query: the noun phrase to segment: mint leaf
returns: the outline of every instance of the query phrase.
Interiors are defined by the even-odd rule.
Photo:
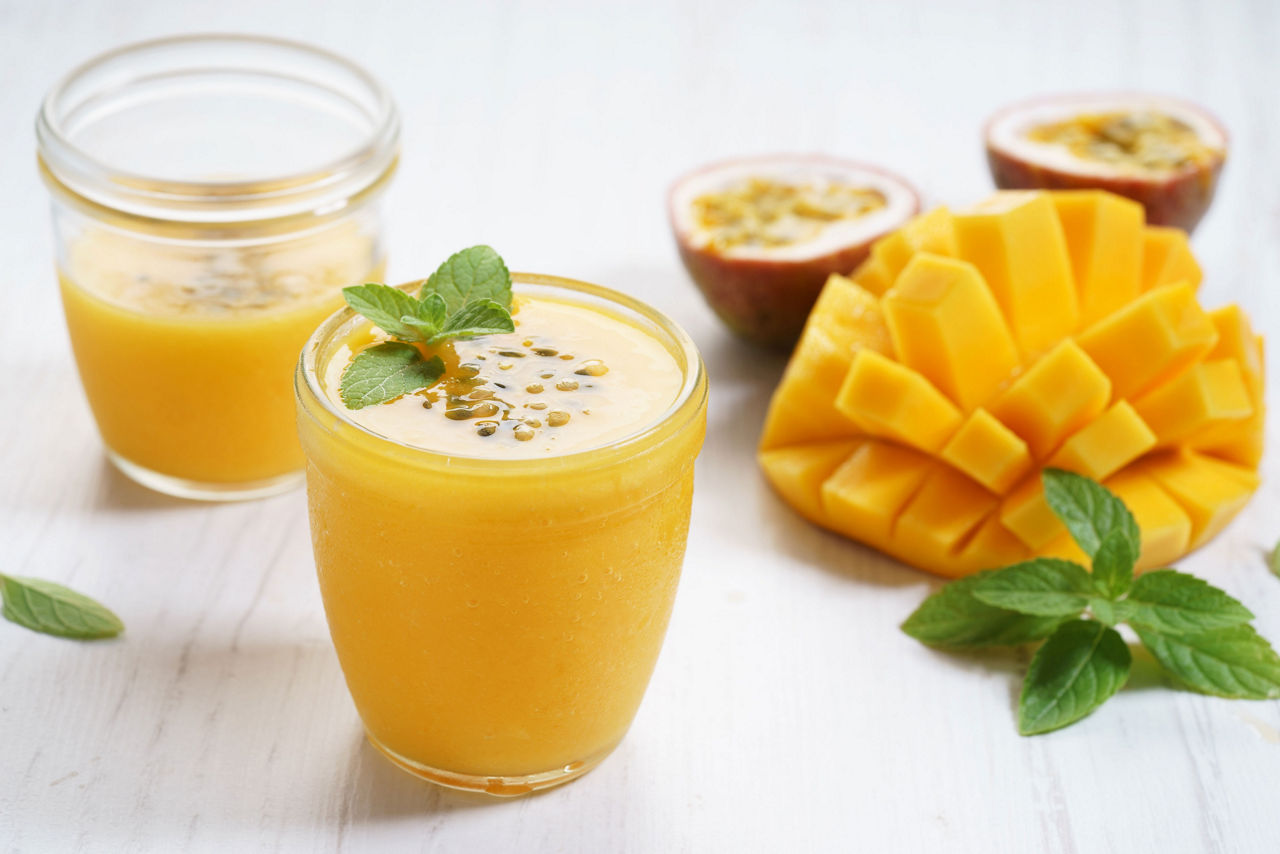
[[[415,328],[404,323],[402,319],[406,317],[418,317],[417,311],[418,301],[400,289],[383,284],[370,283],[362,285],[343,288],[343,296],[348,306],[366,318],[389,335],[409,342],[425,340]]]
[[[1039,558],[991,572],[980,579],[973,585],[973,596],[988,605],[1025,614],[1048,617],[1073,617],[1079,615],[1086,606],[1093,591],[1092,579],[1084,568],[1073,562],[1054,558]]]
[[[1255,617],[1245,606],[1225,592],[1194,576],[1171,569],[1164,569],[1144,574],[1137,579],[1126,601],[1132,604],[1134,609],[1129,619],[1135,626],[1144,626],[1158,631],[1174,633],[1193,633],[1245,624]]]
[[[1093,583],[1098,592],[1113,600],[1118,598],[1128,591],[1133,583],[1135,565],[1139,554],[1137,541],[1121,529],[1113,529],[1103,537],[1093,558],[1092,567]]]
[[[1027,615],[986,604],[973,596],[975,587],[992,573],[987,571],[949,583],[924,601],[900,627],[906,634],[928,645],[945,648],[965,648],[1021,644],[1046,637],[1054,631],[1062,619]]]
[[[427,281],[422,290],[422,297],[435,292],[444,299],[448,314],[452,315],[462,309],[468,302],[484,299],[492,300],[508,310],[511,305],[511,277],[501,257],[490,246],[478,245],[458,252],[445,261]]]
[[[340,387],[340,396],[348,409],[357,409],[392,400],[402,395],[420,390],[436,382],[444,373],[444,365],[438,355],[426,361],[415,346],[396,342],[385,342],[366,349],[357,354],[343,372]]]
[[[1091,598],[1090,603],[1090,609],[1094,618],[1108,626],[1115,626],[1128,620],[1136,607],[1129,599],[1114,601],[1108,598]]]
[[[76,639],[102,639],[118,636],[125,628],[117,615],[101,604],[62,585],[41,579],[0,575],[0,593],[3,597],[3,609],[0,613],[9,621],[41,633]]]
[[[1084,476],[1057,469],[1045,469],[1042,475],[1046,499],[1054,513],[1061,519],[1080,548],[1091,558],[1095,557],[1104,538],[1113,531],[1118,531],[1129,541],[1135,555],[1140,551],[1140,537],[1137,525],[1131,513],[1119,499],[1102,485]]]
[[[514,331],[514,322],[509,312],[496,302],[490,299],[481,299],[467,304],[459,311],[450,316],[441,330],[427,342],[433,344],[447,339],[468,338],[479,335]]]
[[[1217,696],[1242,699],[1267,699],[1280,698],[1280,658],[1267,641],[1249,625],[1240,625],[1190,634],[1180,634],[1165,632],[1135,622],[1133,626],[1142,642],[1166,670],[1192,689]]]
[[[1018,724],[1019,732],[1024,735],[1043,733],[1066,726],[1088,715],[1119,690],[1127,680],[1131,663],[1130,651],[1117,631],[1100,623],[1086,620],[1074,620],[1062,624],[1037,651],[1033,658],[1020,696]]]
[[[443,298],[433,292],[414,304],[415,314],[401,316],[400,322],[414,330],[419,336],[415,339],[430,343],[444,325],[446,321],[446,310]]]
[[[1268,559],[1269,568],[1275,576],[1280,577],[1280,542],[1270,552]]]

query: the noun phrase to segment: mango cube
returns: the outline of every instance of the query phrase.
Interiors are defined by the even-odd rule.
[[[1023,355],[1034,356],[1048,349],[1076,330],[1080,314],[1066,239],[1053,202],[1047,193],[999,192],[983,203],[953,217],[959,257],[976,265],[1001,308]]]
[[[1021,375],[989,408],[993,415],[1026,441],[1034,460],[1044,459],[1066,438],[1101,413],[1106,407],[1111,395],[1111,383],[1103,372],[1075,342],[1066,339]]]
[[[963,546],[959,554],[950,557],[945,561],[943,574],[955,577],[987,569],[995,569],[1026,560],[1032,556],[1031,550],[1005,528],[999,518],[998,512],[992,512],[980,524],[975,532]]]
[[[877,298],[842,276],[833,275],[827,282],[811,314],[775,395],[763,430],[762,447],[767,449],[796,444],[852,437],[859,431],[834,405],[834,399],[849,369],[855,350],[861,348],[886,353],[893,352],[888,330]]]
[[[898,360],[921,374],[966,412],[986,402],[1018,367],[1018,353],[996,303],[973,264],[926,253],[916,254],[881,301]]]
[[[850,277],[855,284],[876,296],[880,296],[892,286],[894,279],[884,264],[878,259],[873,256],[866,259],[853,273]]]
[[[1154,226],[1146,226],[1143,233],[1142,250],[1142,291],[1148,291],[1166,284],[1187,283],[1194,289],[1198,288],[1202,280],[1202,271],[1191,250],[1186,232],[1178,228]]]
[[[1026,479],[1004,498],[1000,505],[998,513],[1002,524],[1030,549],[1040,552],[1066,531],[1065,527],[1053,512],[1047,501],[1039,475]]]
[[[1116,399],[1133,399],[1176,374],[1208,353],[1217,342],[1218,333],[1212,322],[1196,301],[1194,290],[1186,283],[1161,287],[1146,293],[1130,304],[1090,327],[1077,338],[1079,345],[1110,378]]]
[[[865,440],[850,440],[792,446],[763,452],[759,455],[759,461],[769,481],[783,499],[810,521],[821,524],[825,519],[821,492],[823,484],[838,467],[854,453]]]
[[[1262,457],[1265,432],[1265,405],[1264,401],[1265,369],[1262,339],[1255,335],[1247,318],[1238,306],[1231,305],[1209,313],[1210,317],[1219,333],[1219,341],[1207,359],[1232,359],[1239,365],[1253,411],[1247,418],[1211,425],[1192,439],[1190,445],[1209,454],[1238,464],[1256,468]]]
[[[893,538],[898,553],[909,562],[919,565],[940,565],[957,552],[966,536],[978,526],[997,506],[997,498],[962,474],[946,466],[938,466],[929,473],[919,490],[910,500],[899,516],[893,530]]]
[[[869,439],[858,446],[850,456],[826,479],[821,488],[822,505],[830,527],[883,548],[888,543],[894,523],[903,507],[919,488],[936,463],[926,455],[890,443]]]
[[[1253,413],[1253,406],[1238,362],[1230,358],[1198,363],[1133,403],[1134,409],[1155,434],[1159,447],[1168,447],[1201,433],[1221,422],[1242,419]]]
[[[1129,199],[1098,190],[1056,192],[1052,197],[1065,233],[1079,299],[1081,323],[1087,325],[1110,314],[1131,301],[1139,295],[1142,269],[1142,243],[1145,214],[1142,205]]]
[[[856,353],[844,382],[836,396],[835,407],[868,434],[890,438],[932,454],[937,453],[960,425],[963,417],[958,409],[921,374],[872,350],[861,350]]]
[[[1128,402],[1120,400],[1100,416],[1070,436],[1050,459],[1049,466],[1081,474],[1096,480],[1102,481],[1156,446],[1156,436]]]
[[[1134,465],[1136,470],[1149,476],[1179,504],[1191,519],[1190,549],[1197,548],[1219,533],[1247,502],[1260,482],[1255,471],[1185,449],[1143,459]]]
[[[1030,470],[1032,461],[1027,444],[986,410],[979,408],[971,414],[942,450],[940,457],[988,489],[998,494],[1004,493]]]

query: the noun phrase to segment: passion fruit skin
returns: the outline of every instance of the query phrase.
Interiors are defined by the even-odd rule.
[[[1069,103],[1078,96],[1066,96],[1022,103],[1001,110],[988,120],[983,131],[988,164],[994,182],[1000,190],[1071,190],[1096,189],[1108,191],[1131,199],[1143,205],[1148,225],[1177,227],[1191,233],[1206,213],[1213,199],[1225,159],[1223,152],[1218,152],[1208,164],[1194,166],[1162,176],[1124,177],[1070,173],[1032,162],[992,143],[991,127],[1012,112],[1054,101]],[[1202,109],[1189,104],[1187,106],[1216,127],[1226,140],[1227,136],[1220,123]],[[1135,105],[1141,101],[1135,97]]]
[[[866,260],[875,241],[893,232],[920,211],[920,194],[898,175],[876,167],[821,155],[807,155],[800,159],[846,165],[860,171],[877,173],[893,180],[910,199],[909,211],[902,221],[861,237],[858,242],[817,257],[772,261],[763,259],[727,257],[704,248],[694,248],[679,226],[675,208],[675,192],[682,182],[690,177],[740,163],[760,163],[762,176],[767,176],[770,162],[797,159],[794,155],[753,157],[712,163],[677,180],[667,195],[671,227],[682,263],[711,309],[732,333],[743,340],[763,348],[789,352],[797,342],[813,306],[831,274],[848,274]]]
[[[799,262],[732,259],[689,247],[685,241],[677,240],[678,250],[685,268],[714,312],[732,333],[749,342],[769,349],[790,350],[798,339],[809,313],[831,273],[848,274],[868,257],[871,244],[883,234],[862,243],[823,257]]]

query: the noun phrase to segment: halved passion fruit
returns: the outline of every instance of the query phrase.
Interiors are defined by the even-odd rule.
[[[768,346],[789,347],[796,341],[808,314],[830,273],[849,273],[865,259],[874,240],[898,228],[919,210],[917,192],[899,177],[873,167],[828,157],[791,155],[750,158],[714,164],[684,176],[675,183],[669,195],[670,219],[683,263],[713,310],[733,332],[752,342]]]
[[[1000,189],[1103,189],[1132,199],[1144,205],[1149,225],[1175,226],[1191,232],[1210,205],[1227,150],[1227,135],[1214,118],[1198,106],[1172,98],[1142,94],[1083,94],[1042,99],[1013,105],[997,113],[986,125],[985,137],[988,159],[995,183]]]

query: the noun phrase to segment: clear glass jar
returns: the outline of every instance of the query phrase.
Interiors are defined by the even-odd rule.
[[[329,628],[347,684],[371,742],[405,771],[443,785],[502,796],[517,795],[566,782],[594,768],[623,738],[640,704],[666,632],[683,560],[689,525],[695,461],[706,433],[707,375],[694,344],[678,326],[645,304],[611,290],[560,278],[514,273],[515,295],[568,303],[623,321],[669,352],[680,378],[670,403],[620,436],[572,451],[528,458],[466,456],[409,445],[359,424],[334,396],[333,364],[367,321],[344,309],[320,327],[304,349],[296,379],[300,434],[306,455],[308,502],[317,570]],[[524,326],[520,334],[538,335],[537,327]],[[590,354],[611,362],[608,352]]]
[[[290,379],[301,347],[316,326],[341,304],[341,286],[382,278],[385,258],[378,202],[398,163],[399,118],[388,91],[363,68],[307,45],[253,36],[201,35],[156,40],[109,52],[75,69],[48,93],[36,121],[40,171],[51,192],[57,267],[68,330],[84,388],[110,459],[130,477],[161,492],[189,498],[231,500],[273,494],[301,482],[302,457],[297,438]]]

